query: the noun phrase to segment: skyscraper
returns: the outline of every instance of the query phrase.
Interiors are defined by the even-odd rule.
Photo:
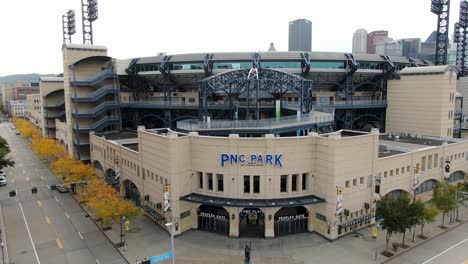
[[[392,40],[388,37],[388,31],[384,31],[382,30],[380,31],[374,31],[369,33],[367,37],[367,53],[370,54],[378,54],[383,55],[385,46],[385,42],[386,43]]]
[[[406,38],[401,40],[403,44],[402,56],[407,57],[415,58],[419,58],[421,51],[421,39],[419,38]]]
[[[289,44],[288,51],[311,51],[312,41],[312,22],[308,20],[304,19],[300,19],[289,22]]]
[[[368,32],[364,29],[357,29],[353,35],[352,49],[352,53],[358,53],[365,54],[367,51],[367,38]]]

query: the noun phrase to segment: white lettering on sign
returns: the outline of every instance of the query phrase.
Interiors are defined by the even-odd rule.
[[[269,164],[280,167],[284,167],[281,161],[282,154],[252,154],[248,155],[244,154],[235,154],[221,153],[221,166],[224,167],[226,163],[233,164],[237,164],[258,165]]]
[[[306,215],[304,214],[299,214],[301,215],[288,216],[284,216],[278,217],[278,221],[284,221],[289,220],[302,219],[306,218]]]
[[[212,214],[210,213],[200,212],[200,216],[211,218],[213,218],[227,220],[225,216],[221,215]]]

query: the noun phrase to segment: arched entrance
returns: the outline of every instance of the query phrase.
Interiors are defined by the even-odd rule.
[[[265,219],[263,211],[259,208],[244,208],[239,215],[239,237],[264,237],[265,231]]]
[[[93,168],[100,171],[101,172],[103,172],[103,167],[101,163],[97,160],[96,160],[91,164],[93,164]]]
[[[134,201],[137,206],[141,206],[141,201],[140,197],[141,197],[140,193],[137,187],[133,182],[129,180],[128,180],[123,181],[123,182],[125,193],[125,199],[128,199]]]
[[[429,179],[420,184],[415,190],[415,194],[420,194],[426,192],[431,191],[436,187],[438,183],[437,181],[433,179]]]
[[[113,187],[118,189],[118,187],[120,183],[115,170],[110,168],[111,169],[106,170],[105,177],[105,181],[110,185]]]
[[[410,195],[407,191],[399,189],[395,190],[394,190],[388,193],[383,197],[386,198],[384,197],[389,197],[393,200],[397,200],[399,196],[403,195],[407,196],[411,196]]]
[[[294,207],[284,207],[279,210],[274,216],[274,229],[275,237],[278,236],[293,234],[307,232],[308,230],[308,220],[309,214],[307,210],[304,206],[298,206]]]
[[[462,171],[456,171],[452,173],[446,181],[450,183],[458,181],[463,180],[466,178],[467,178],[467,173],[466,173]]]
[[[224,235],[229,235],[229,213],[224,208],[219,206],[205,205],[201,205],[198,209],[198,229],[201,230],[210,232],[217,233]]]

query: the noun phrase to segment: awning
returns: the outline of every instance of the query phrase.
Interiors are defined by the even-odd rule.
[[[156,221],[163,220],[166,218],[161,214],[152,208],[148,206],[143,206],[141,207],[144,212],[156,220]]]
[[[231,207],[254,208],[277,207],[292,207],[305,205],[312,204],[323,203],[326,201],[323,199],[312,195],[297,197],[290,198],[272,199],[238,199],[218,197],[209,196],[193,193],[192,194],[186,195],[180,198],[180,200],[202,204]]]

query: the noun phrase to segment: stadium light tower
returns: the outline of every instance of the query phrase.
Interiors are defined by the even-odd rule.
[[[98,5],[97,0],[82,0],[82,20],[83,40],[83,44],[93,44],[93,36],[92,23],[96,20],[98,19]]]
[[[63,43],[71,43],[71,36],[76,33],[75,12],[74,10],[69,10],[63,15],[62,16],[63,37]]]
[[[431,0],[431,12],[438,16],[437,31],[436,47],[435,54],[435,65],[446,65],[447,63],[448,34],[449,17],[450,5],[450,0]]]
[[[455,24],[455,43],[457,44],[456,65],[459,70],[459,76],[466,76],[468,68],[468,60],[467,62],[468,56],[467,57],[468,47],[468,1],[462,0],[460,4],[459,22]]]

